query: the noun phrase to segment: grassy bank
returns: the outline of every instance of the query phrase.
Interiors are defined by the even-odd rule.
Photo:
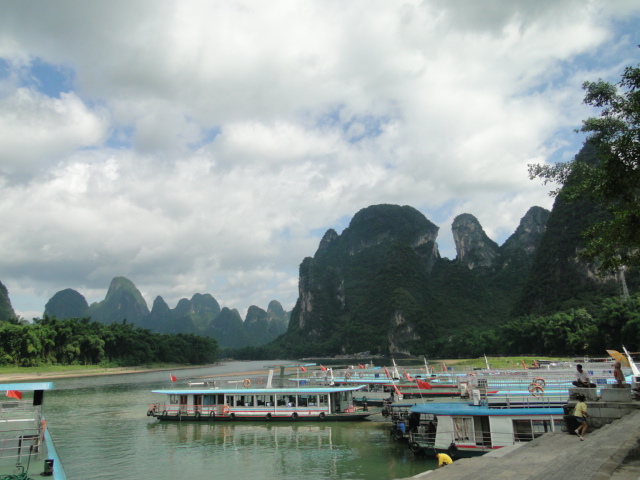
[[[22,367],[6,366],[0,367],[0,382],[4,382],[18,380],[46,380],[56,378],[79,376],[106,375],[115,374],[137,373],[147,371],[177,370],[181,369],[198,367],[198,365],[192,365],[161,363],[144,365],[121,367],[114,366],[80,365],[54,365],[35,367]]]

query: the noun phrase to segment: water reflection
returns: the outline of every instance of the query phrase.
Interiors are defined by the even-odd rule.
[[[306,480],[321,479],[385,480],[411,476],[433,467],[433,462],[424,458],[415,458],[404,444],[398,444],[389,437],[387,424],[377,422],[272,424],[196,422],[160,422],[146,415],[147,406],[153,399],[152,389],[165,387],[169,382],[169,372],[151,372],[142,374],[67,379],[54,382],[56,387],[47,400],[46,409],[52,431],[68,476],[71,480],[124,478],[131,479],[215,478]],[[181,373],[180,378],[217,374],[210,368]],[[257,366],[248,361],[239,365],[251,370]],[[231,371],[239,366],[230,365],[213,369]]]

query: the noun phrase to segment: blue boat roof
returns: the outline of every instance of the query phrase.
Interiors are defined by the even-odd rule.
[[[411,408],[411,411],[422,414],[429,414],[451,416],[451,415],[474,416],[504,416],[527,415],[562,415],[565,411],[560,407],[524,407],[502,408],[490,408],[487,406],[462,403],[428,403],[426,404],[418,404]]]
[[[24,383],[10,383],[0,384],[0,391],[6,391],[13,390],[24,391],[47,390],[53,390],[53,382],[26,382]]]
[[[258,388],[226,389],[208,388],[196,389],[192,388],[178,389],[171,389],[153,390],[152,393],[171,394],[180,394],[184,395],[191,394],[234,394],[239,395],[243,394],[248,395],[288,394],[334,393],[336,392],[355,391],[366,387],[364,384],[356,387],[311,387],[289,388]]]

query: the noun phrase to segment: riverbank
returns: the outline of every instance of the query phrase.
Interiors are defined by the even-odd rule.
[[[115,367],[101,367],[63,370],[43,371],[32,371],[16,372],[12,370],[5,373],[0,370],[0,383],[4,383],[20,381],[45,381],[63,378],[82,377],[129,374],[159,371],[174,371],[197,368],[203,368],[216,366],[220,364],[202,365],[187,365],[175,364],[177,365],[147,366]]]

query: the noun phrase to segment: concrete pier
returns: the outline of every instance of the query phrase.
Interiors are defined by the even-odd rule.
[[[620,418],[588,432],[583,442],[578,436],[563,432],[548,433],[528,443],[499,449],[481,457],[461,459],[440,469],[430,471],[411,477],[411,479],[440,480],[594,480],[640,480],[640,411],[635,401],[634,408]],[[589,411],[593,418],[593,404],[588,402]]]

